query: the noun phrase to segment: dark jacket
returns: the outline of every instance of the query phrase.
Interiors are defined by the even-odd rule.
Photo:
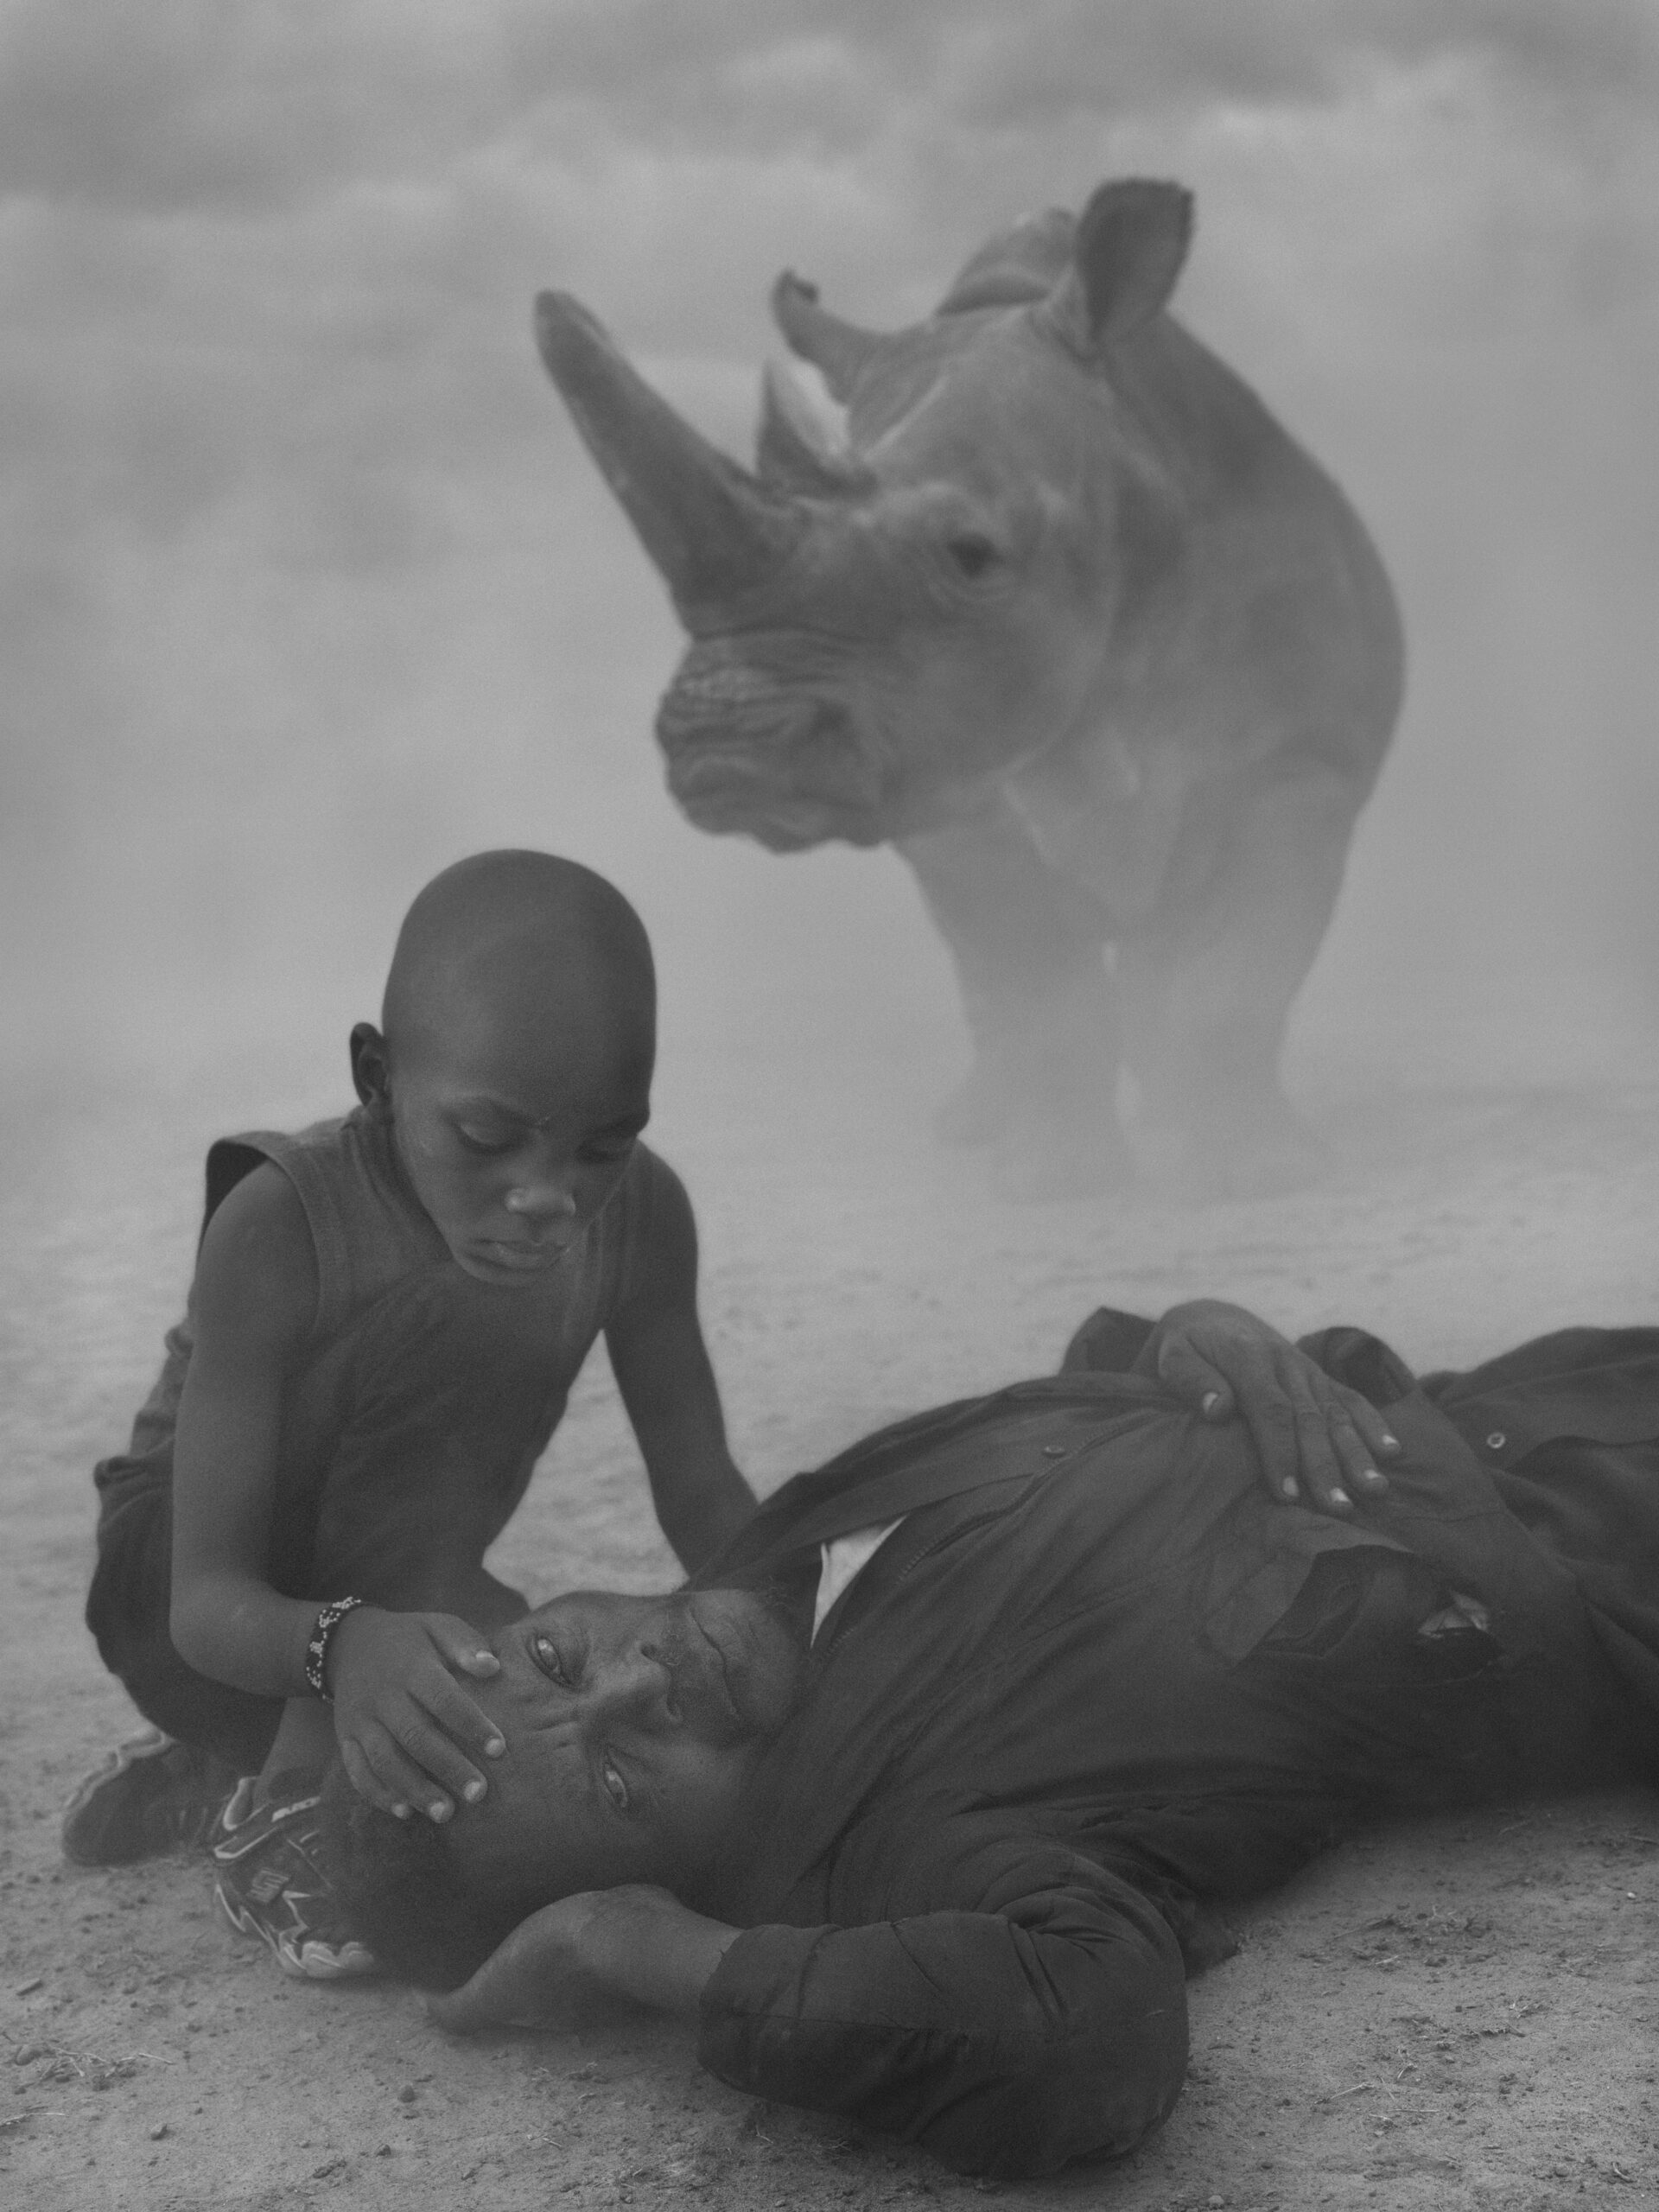
[[[1304,1348],[1387,1408],[1408,1452],[1362,1528],[1272,1503],[1241,1425],[1210,1426],[1128,1369],[1148,1325],[1103,1313],[1080,1331],[1063,1374],[904,1421],[780,1491],[699,1582],[810,1586],[818,1542],[868,1523],[910,1516],[831,1612],[816,1647],[810,1691],[763,1764],[745,1815],[745,1853],[702,1904],[743,1927],[703,1996],[700,2055],[721,2078],[761,2096],[841,2113],[918,2141],[961,2171],[1030,2177],[1087,2153],[1124,2152],[1173,2106],[1185,2068],[1185,1953],[1202,1952],[1207,1905],[1261,1891],[1368,1813],[1603,1782],[1643,1770],[1659,1694],[1659,1332],[1575,1332],[1422,1386],[1373,1338],[1333,1331]],[[1456,1591],[1480,1600],[1491,1625],[1428,1639],[1418,1632]]]

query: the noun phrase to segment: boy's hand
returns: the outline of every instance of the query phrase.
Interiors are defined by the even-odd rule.
[[[1356,1504],[1386,1494],[1389,1485],[1376,1462],[1397,1457],[1402,1448],[1382,1415],[1361,1394],[1335,1382],[1292,1342],[1244,1309],[1217,1300],[1196,1300],[1174,1307],[1160,1320],[1137,1363],[1214,1422],[1242,1418],[1255,1443],[1264,1483],[1275,1499],[1344,1516]]]
[[[334,1630],[329,1657],[337,1738],[348,1779],[367,1802],[403,1819],[416,1808],[436,1821],[450,1817],[457,1797],[474,1802],[486,1794],[486,1779],[467,1752],[500,1757],[505,1744],[496,1727],[455,1681],[457,1674],[486,1680],[499,1672],[499,1662],[468,1624],[448,1614],[396,1612],[365,1605],[346,1615]]]

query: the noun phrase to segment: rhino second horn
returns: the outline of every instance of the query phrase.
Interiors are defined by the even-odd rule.
[[[763,484],[810,497],[849,496],[874,487],[870,472],[852,458],[843,412],[827,401],[822,408],[788,365],[768,360],[763,373],[762,411],[757,442],[757,466]]]
[[[846,404],[864,366],[885,342],[881,336],[841,320],[819,306],[817,288],[786,270],[773,285],[771,299],[773,317],[791,351],[819,369],[834,399]]]
[[[632,368],[596,319],[568,294],[543,293],[537,301],[536,333],[542,359],[571,412],[578,430],[683,613],[716,607],[775,579],[777,566],[798,541],[805,518],[789,499],[768,488],[701,436]]]

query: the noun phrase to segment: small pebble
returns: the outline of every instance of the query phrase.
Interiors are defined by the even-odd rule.
[[[163,2121],[153,2126],[149,2132],[149,2140],[158,2141],[166,2138],[169,2133],[168,2125]]]
[[[43,1976],[37,1975],[14,1986],[14,1994],[20,1997],[34,1993],[43,1986]]]
[[[417,2092],[413,2084],[406,2084],[397,2091],[397,2101],[405,2105],[411,2104],[416,2101]]]

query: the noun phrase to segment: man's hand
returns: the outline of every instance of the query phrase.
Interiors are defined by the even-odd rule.
[[[451,1614],[388,1611],[365,1605],[346,1615],[334,1632],[328,1662],[334,1701],[335,1731],[346,1774],[359,1794],[378,1808],[405,1819],[416,1807],[437,1821],[450,1817],[456,1796],[474,1802],[486,1793],[485,1777],[467,1752],[497,1758],[505,1748],[499,1731],[454,1679],[458,1674],[486,1680],[499,1672],[499,1662],[472,1626]]]
[[[463,2034],[497,2025],[568,2029],[579,2024],[607,1999],[620,1997],[670,2012],[690,2014],[737,1929],[690,1912],[666,1890],[646,1885],[624,1885],[613,1889],[578,1893],[543,1908],[523,1922],[460,1990],[429,1999],[430,2016],[450,2033]]]
[[[1274,1498],[1341,1516],[1351,1513],[1355,1503],[1382,1496],[1389,1485],[1376,1461],[1397,1456],[1402,1448],[1375,1408],[1361,1395],[1333,1381],[1288,1339],[1243,1309],[1218,1300],[1197,1300],[1172,1308],[1157,1325],[1136,1364],[1215,1422],[1242,1418],[1256,1446],[1263,1479]]]

